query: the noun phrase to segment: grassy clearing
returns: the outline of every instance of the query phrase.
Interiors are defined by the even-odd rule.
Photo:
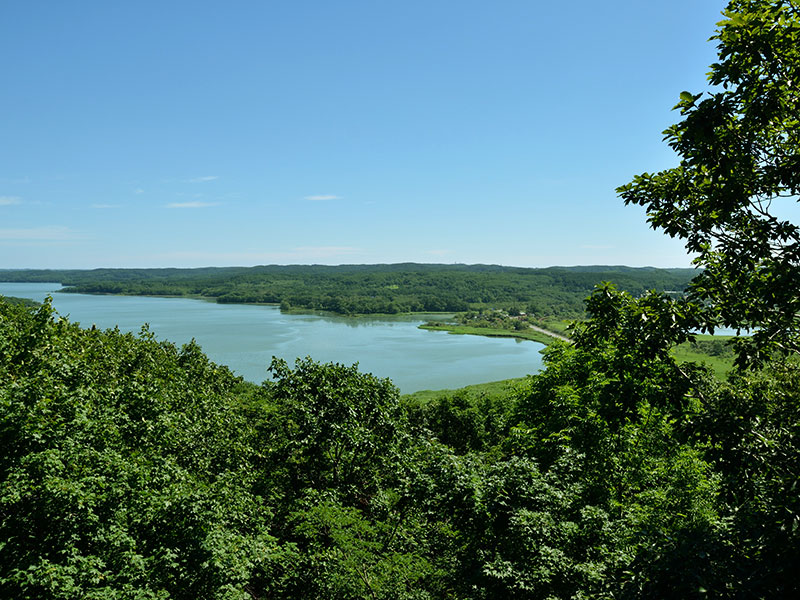
[[[572,319],[562,319],[551,317],[546,317],[539,320],[536,325],[544,329],[554,332],[563,336],[570,337],[571,332],[567,329],[574,320]]]
[[[527,377],[521,377],[480,384],[476,384],[457,389],[431,390],[424,390],[408,394],[404,394],[402,398],[404,402],[412,404],[425,404],[439,397],[451,395],[462,392],[472,396],[486,395],[487,396],[506,396],[515,388],[527,380]]]
[[[531,330],[519,330],[499,329],[480,327],[473,327],[448,323],[435,323],[429,322],[419,326],[418,328],[437,331],[447,331],[448,333],[460,335],[479,335],[489,337],[506,337],[534,341],[547,345],[554,341],[553,337],[544,333]]]
[[[734,336],[710,335],[697,335],[694,343],[686,342],[674,348],[672,352],[678,362],[693,362],[704,364],[710,368],[718,378],[725,379],[733,367],[734,353],[725,343]]]

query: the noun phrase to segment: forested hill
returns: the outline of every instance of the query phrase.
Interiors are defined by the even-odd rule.
[[[59,281],[69,292],[141,295],[194,296],[212,298],[221,303],[280,303],[285,308],[324,310],[342,314],[398,313],[428,311],[459,311],[488,306],[513,306],[539,316],[580,317],[583,313],[584,301],[596,284],[607,280],[636,296],[648,290],[682,291],[697,272],[693,269],[663,269],[616,266],[555,267],[537,269],[488,265],[461,265],[400,263],[373,265],[304,265],[177,269],[0,270],[0,280],[19,282]]]

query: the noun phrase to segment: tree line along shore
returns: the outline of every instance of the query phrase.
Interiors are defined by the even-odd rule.
[[[476,309],[504,309],[532,314],[538,317],[579,318],[584,314],[584,301],[597,283],[609,280],[623,290],[638,296],[648,290],[684,290],[696,271],[692,269],[663,269],[610,266],[531,269],[490,265],[443,265],[405,263],[382,265],[352,265],[330,266],[310,265],[175,269],[15,270],[0,270],[0,280],[14,282],[59,282],[66,292],[112,294],[203,297],[221,303],[277,303],[285,309],[321,310],[344,315],[367,314],[393,314],[419,312],[458,312]]]

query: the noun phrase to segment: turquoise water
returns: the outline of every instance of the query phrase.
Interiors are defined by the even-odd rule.
[[[444,389],[522,376],[542,369],[541,344],[531,341],[450,334],[417,329],[426,316],[368,318],[283,314],[274,306],[219,304],[194,299],[90,295],[57,293],[60,284],[0,283],[0,294],[42,300],[49,294],[58,313],[87,327],[94,325],[103,328],[118,326],[121,330],[138,332],[146,322],[157,338],[183,344],[194,338],[213,361],[226,365],[248,380],[259,383],[268,377],[266,369],[273,355],[291,362],[297,357],[309,356],[321,362],[358,363],[361,371],[389,378],[405,393],[426,389]]]

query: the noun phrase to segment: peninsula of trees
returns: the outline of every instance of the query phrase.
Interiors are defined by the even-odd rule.
[[[584,316],[584,301],[598,282],[613,282],[620,289],[637,296],[649,290],[682,292],[696,273],[695,269],[663,269],[614,266],[530,268],[505,267],[493,265],[452,265],[404,263],[383,265],[306,266],[302,265],[183,269],[11,270],[0,271],[0,281],[45,281],[62,283],[66,292],[112,294],[203,297],[222,303],[276,303],[287,309],[321,310],[341,314],[391,314],[415,312],[456,312],[486,308],[501,308],[525,312],[539,317],[580,318]]]

